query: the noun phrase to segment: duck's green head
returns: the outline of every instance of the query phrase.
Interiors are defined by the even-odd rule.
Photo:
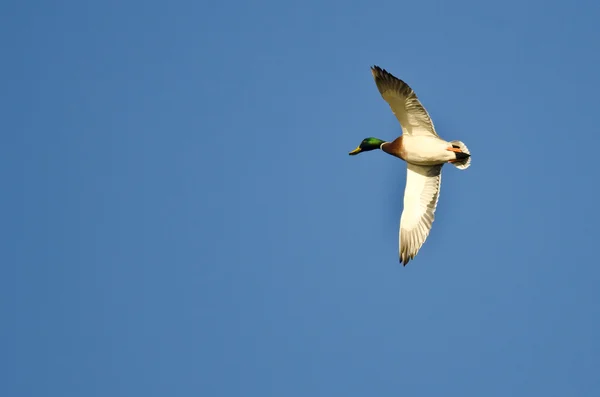
[[[364,139],[357,148],[350,152],[349,151],[349,155],[356,155],[362,152],[369,151],[377,149],[380,149],[381,145],[382,144],[386,142],[382,140],[377,138],[370,137]]]

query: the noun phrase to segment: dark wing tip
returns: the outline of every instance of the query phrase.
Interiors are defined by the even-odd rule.
[[[407,264],[408,264],[413,257],[412,257],[407,253],[402,253],[399,258],[400,264],[402,264],[404,268]]]
[[[382,92],[387,89],[393,89],[406,96],[407,98],[414,94],[414,92],[410,86],[400,79],[378,66],[374,65],[375,66],[371,66],[371,71],[378,89]]]
[[[374,78],[382,78],[389,74],[386,70],[376,65],[372,65],[374,66],[371,66],[371,71]]]
[[[375,79],[383,79],[394,80],[398,80],[398,78],[393,75],[386,70],[376,65],[372,65],[374,66],[371,66],[371,70],[372,74]]]

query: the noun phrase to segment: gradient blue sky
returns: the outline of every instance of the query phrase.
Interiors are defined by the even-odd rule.
[[[600,263],[598,256],[597,176],[600,3],[596,1],[339,1],[69,1],[7,1],[0,6],[2,93],[2,223],[0,395],[9,397],[202,396],[600,396]],[[397,261],[397,233],[406,173],[404,163],[380,152],[351,157],[346,154],[368,135],[390,140],[400,133],[399,125],[374,85],[368,66],[376,63],[408,82],[417,92],[444,138],[464,140],[473,154],[473,165],[465,172],[446,166],[434,230],[416,259],[404,269]]]

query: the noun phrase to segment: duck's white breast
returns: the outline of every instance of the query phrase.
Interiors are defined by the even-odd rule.
[[[451,146],[451,144],[437,137],[429,136],[417,136],[403,135],[403,140],[402,142],[405,155],[405,161],[415,164],[422,165],[430,165],[441,164],[455,158],[455,153],[446,149]]]

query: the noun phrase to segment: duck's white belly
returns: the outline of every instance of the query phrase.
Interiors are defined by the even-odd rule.
[[[404,160],[410,163],[421,165],[432,165],[444,163],[455,158],[454,152],[446,150],[453,145],[437,137],[421,136],[412,136],[404,135],[402,139]]]

